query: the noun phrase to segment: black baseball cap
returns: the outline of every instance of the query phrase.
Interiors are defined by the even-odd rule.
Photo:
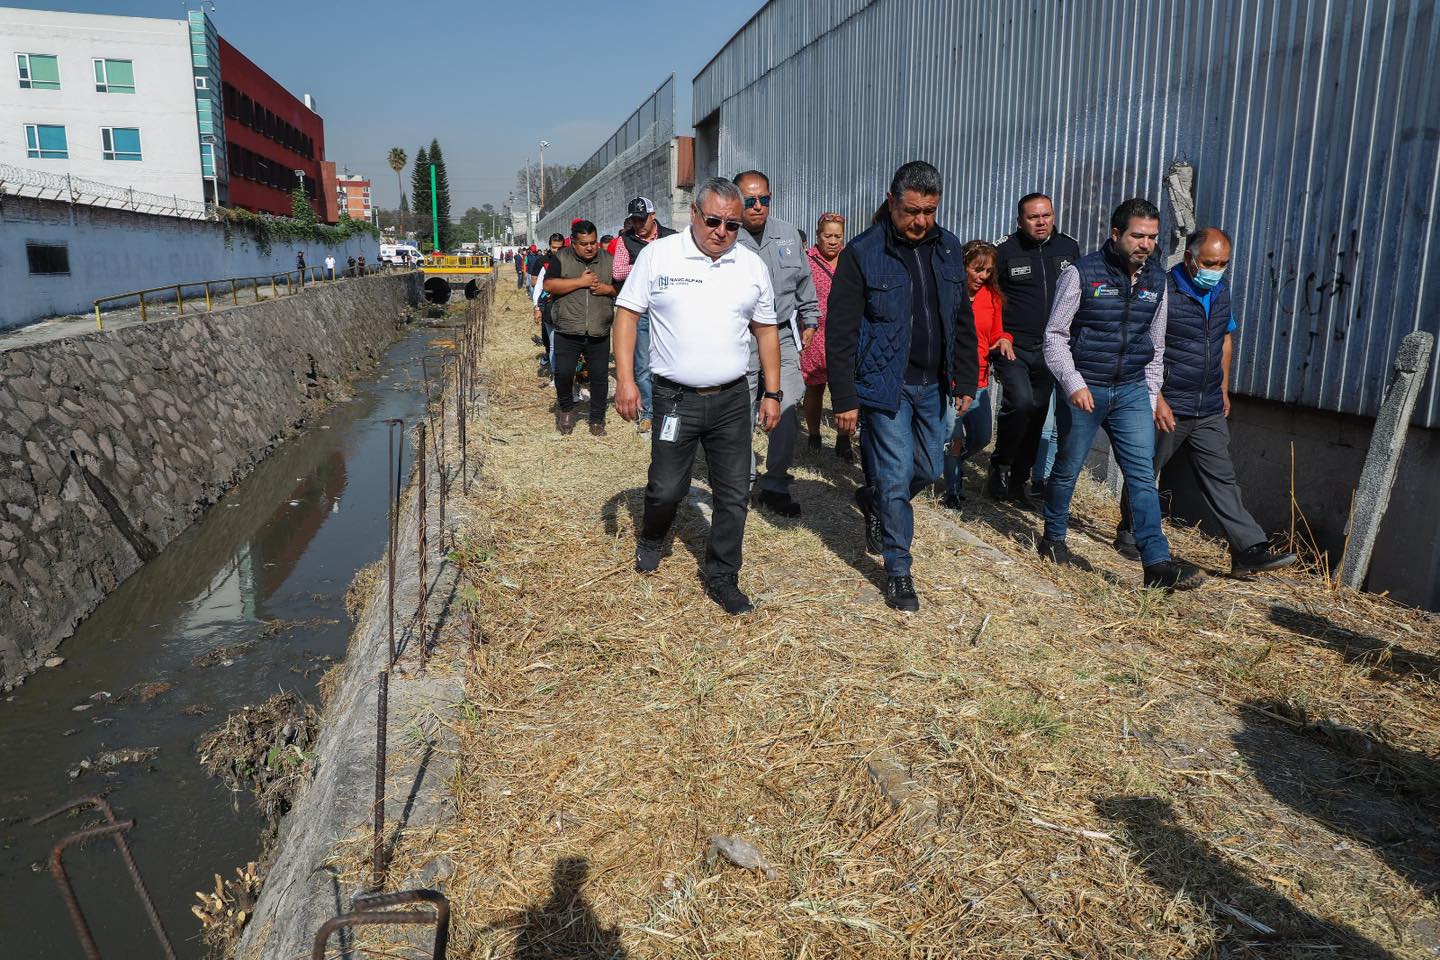
[[[648,198],[641,196],[633,199],[628,203],[627,213],[630,218],[642,219],[656,212],[653,202]]]

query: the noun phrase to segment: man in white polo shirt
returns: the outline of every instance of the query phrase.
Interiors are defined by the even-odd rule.
[[[618,297],[613,332],[617,382],[616,409],[624,419],[632,421],[640,414],[640,393],[634,377],[633,352],[638,318],[649,312],[653,402],[652,455],[641,527],[637,534],[635,569],[645,574],[656,570],[679,503],[689,490],[697,443],[704,443],[712,495],[712,523],[704,572],[707,594],[730,615],[748,612],[754,607],[737,585],[749,496],[751,412],[747,378],[752,333],[758,346],[765,389],[757,418],[767,432],[778,422],[780,407],[780,351],[769,271],[756,253],[735,244],[741,225],[742,198],[739,189],[729,181],[712,177],[697,189],[690,228],[649,243],[639,254]]]

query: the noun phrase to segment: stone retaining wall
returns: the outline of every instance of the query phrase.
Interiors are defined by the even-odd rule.
[[[165,320],[0,351],[0,683],[33,670],[111,590],[176,537],[326,400],[334,387],[373,365],[395,337],[419,294],[419,274],[371,277],[313,287],[301,295],[210,314]]]

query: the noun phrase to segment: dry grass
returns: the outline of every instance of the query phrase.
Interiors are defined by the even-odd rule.
[[[802,523],[783,527],[751,512],[742,585],[760,604],[756,614],[728,620],[702,595],[692,554],[703,552],[705,521],[693,506],[682,510],[674,555],[648,580],[629,570],[649,446],[613,419],[607,439],[554,434],[550,395],[535,377],[528,311],[503,278],[487,342],[488,410],[472,441],[484,449],[485,478],[462,509],[471,519],[459,556],[485,643],[471,663],[453,822],[402,838],[392,877],[447,858],[455,870],[444,886],[456,909],[452,957],[778,958],[783,957],[1423,957],[1440,941],[1436,827],[1439,644],[1436,620],[1373,597],[1335,591],[1306,574],[1251,581],[1218,578],[1193,595],[1164,596],[1135,589],[1139,571],[1109,550],[1116,509],[1093,489],[1081,490],[1071,544],[1098,568],[1092,573],[1039,566],[1029,547],[1039,519],[978,501],[958,522],[931,503],[917,510],[916,572],[923,612],[908,619],[883,607],[850,496],[859,473],[802,452],[797,493],[807,510]],[[778,871],[775,877],[703,860],[710,836],[748,839]],[[905,764],[919,789],[895,809],[866,769],[878,757]],[[1222,546],[1177,529],[1177,552],[1216,570],[1226,567]],[[922,801],[939,806],[937,830],[910,816]],[[471,658],[458,638],[436,653],[461,665]]]

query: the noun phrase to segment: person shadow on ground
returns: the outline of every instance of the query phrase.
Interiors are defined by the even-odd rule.
[[[1219,957],[1264,957],[1276,960],[1298,960],[1303,957],[1332,956],[1356,960],[1395,960],[1393,954],[1349,927],[1311,914],[1281,895],[1252,882],[1226,855],[1190,832],[1178,820],[1168,801],[1146,796],[1116,796],[1097,799],[1097,811],[1120,827],[1124,838],[1135,851],[1136,861],[1152,882],[1171,897],[1184,898],[1207,913]]]
[[[552,888],[549,898],[542,904],[528,908],[517,918],[521,928],[516,942],[514,960],[624,960],[627,954],[617,929],[603,927],[583,894],[590,867],[588,861],[580,857],[564,857],[556,862],[552,874]]]

